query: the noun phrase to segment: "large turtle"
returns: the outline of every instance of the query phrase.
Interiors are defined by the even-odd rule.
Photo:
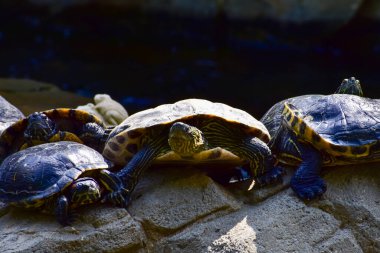
[[[132,192],[142,171],[156,161],[167,162],[176,162],[181,161],[187,163],[205,161],[211,163],[222,160],[239,164],[248,163],[254,177],[261,185],[281,179],[282,169],[275,167],[271,152],[266,143],[271,139],[268,132],[262,123],[246,112],[221,103],[215,103],[202,99],[185,99],[172,104],[165,104],[133,114],[112,130],[107,141],[103,152],[104,156],[117,164],[125,166],[117,174],[124,182],[129,191]]]
[[[2,133],[4,129],[5,129],[15,122],[23,118],[25,118],[24,114],[16,107],[13,105],[11,103],[1,96],[0,97],[0,134]]]
[[[48,142],[63,141],[74,141],[79,143],[83,143],[99,151],[103,149],[105,141],[109,133],[104,126],[101,120],[95,116],[85,111],[76,109],[64,108],[58,108],[39,112],[34,112],[27,117],[17,121],[4,130],[0,137],[0,160],[4,159],[8,155],[24,148]]]
[[[268,129],[273,138],[270,144],[271,149],[280,161],[286,164],[299,166],[291,181],[291,187],[300,198],[309,200],[322,195],[326,190],[326,184],[320,176],[321,167],[339,165],[380,161],[380,100],[361,97],[363,93],[359,81],[353,78],[343,80],[335,95],[305,95],[287,99],[276,104],[268,110],[261,120]]]
[[[69,225],[72,221],[72,210],[79,206],[92,203],[100,200],[102,192],[106,192],[107,199],[117,206],[124,206],[125,201],[122,196],[118,196],[116,192],[123,192],[123,185],[119,178],[107,169],[112,167],[112,163],[108,161],[97,151],[85,145],[79,143],[63,141],[61,142],[47,143],[27,148],[12,154],[5,159],[0,166],[0,201],[12,206],[27,208],[38,208],[44,211],[55,212],[58,221],[63,225]]]

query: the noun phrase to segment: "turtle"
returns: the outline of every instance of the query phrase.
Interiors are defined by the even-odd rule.
[[[270,150],[267,145],[270,139],[270,135],[264,125],[247,112],[223,103],[218,103],[199,98],[189,98],[170,104],[163,104],[153,108],[144,110],[131,115],[111,131],[105,145],[103,156],[122,167],[116,174],[122,179],[131,194],[142,172],[155,162],[159,163],[182,162],[186,164],[205,162],[211,164],[221,161],[225,163],[248,164],[257,185],[264,185],[281,180],[283,169],[274,166],[274,160]]]
[[[68,108],[56,108],[48,110],[35,112],[15,122],[4,130],[0,137],[0,160],[3,160],[6,156],[19,150],[28,147],[48,142],[52,142],[64,140],[69,141],[74,141],[79,143],[83,143],[99,151],[103,149],[105,141],[110,130],[103,125],[102,121],[95,116],[83,110]]]
[[[380,100],[364,97],[359,80],[353,78],[343,80],[340,86],[334,94],[324,95],[318,94],[304,95],[286,99],[277,103],[268,110],[260,120],[265,125],[272,136],[272,140],[269,145],[276,158],[283,164],[298,166],[290,182],[291,187],[299,198],[306,200],[311,200],[323,195],[327,188],[326,184],[320,175],[323,167],[380,161]]]
[[[7,100],[4,97],[0,96],[0,133],[5,129],[15,122],[23,118],[25,118],[25,116],[18,108],[13,105]]]
[[[66,141],[60,142],[46,143],[30,147],[14,153],[8,156],[0,165],[0,201],[6,203],[8,207],[14,207],[31,208],[50,213],[55,213],[58,222],[64,226],[72,224],[73,211],[78,207],[96,202],[106,195],[107,199],[111,203],[118,206],[123,206],[125,202],[122,196],[118,196],[116,192],[123,192],[123,185],[121,181],[111,170],[113,163],[104,158],[99,152],[85,145],[76,142]]]

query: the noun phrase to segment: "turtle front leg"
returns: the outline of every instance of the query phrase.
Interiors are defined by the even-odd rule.
[[[259,185],[262,186],[269,184],[275,183],[281,181],[284,170],[280,167],[274,166],[274,159],[270,149],[264,142],[257,138],[246,138],[248,139],[243,139],[243,143],[238,146],[233,146],[233,149],[229,148],[232,152],[244,158],[249,161],[250,167],[254,177]]]
[[[320,152],[314,148],[306,144],[297,143],[297,146],[300,151],[301,155],[302,161],[291,180],[291,186],[297,195],[300,199],[310,200],[320,196],[326,191],[326,185],[323,179],[319,176],[321,169],[322,160]]]
[[[248,161],[254,178],[260,185],[264,185],[280,181],[284,172],[282,168],[274,166],[274,159],[270,149],[264,142],[257,138],[248,137],[244,132],[237,129],[231,129],[221,124],[210,122],[202,128],[204,135],[210,146],[223,148]]]
[[[103,149],[107,138],[112,129],[112,128],[107,129],[107,130],[98,124],[93,122],[88,122],[90,123],[86,123],[82,128],[82,131],[79,137],[85,144],[101,152]]]
[[[127,202],[129,202],[131,193],[132,193],[141,175],[152,163],[160,154],[166,152],[170,149],[164,134],[162,136],[152,140],[148,143],[145,144],[143,148],[138,151],[132,158],[115,176],[121,180],[124,187],[118,189],[114,191],[105,198],[111,202],[116,200],[114,199],[121,199],[121,195]]]
[[[69,201],[66,196],[62,195],[56,200],[55,207],[55,215],[59,223],[63,226],[67,226],[71,224],[72,222],[71,216],[69,210]]]
[[[99,179],[102,184],[102,185],[110,192],[106,194],[102,200],[102,202],[109,202],[116,206],[122,207],[126,207],[128,204],[130,200],[130,190],[126,189],[121,178],[117,175],[107,170],[102,170],[99,175]]]

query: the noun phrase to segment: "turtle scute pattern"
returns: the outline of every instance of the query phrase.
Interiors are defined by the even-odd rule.
[[[82,139],[78,138],[82,132],[83,126],[87,123],[96,123],[100,128],[104,128],[102,121],[95,116],[82,110],[67,108],[56,108],[41,112],[54,122],[54,123],[61,134],[53,140],[58,142],[62,137],[66,140],[76,141],[82,143]],[[15,122],[4,130],[0,136],[0,159],[4,159],[8,155],[17,151],[26,143],[24,133],[28,125],[28,119],[32,114]]]
[[[256,137],[268,144],[270,136],[264,125],[246,112],[240,109],[234,108],[222,103],[214,103],[210,101],[202,99],[185,99],[172,104],[165,104],[133,114],[126,119],[110,133],[106,146],[102,153],[113,161],[120,164],[125,164],[141,147],[142,140],[147,131],[157,130],[158,135],[162,127],[166,127],[177,121],[188,122],[194,121],[196,126],[196,121],[201,121],[205,119],[219,120],[228,125],[237,129],[241,129],[245,131],[247,135],[251,135]]]
[[[333,155],[350,158],[356,158],[369,156],[372,149],[378,149],[380,134],[380,105],[378,100],[349,95],[338,94],[316,97],[308,107],[302,107],[298,104],[295,110],[291,108],[292,104],[286,103],[284,110],[284,118],[290,128],[302,139],[312,144],[318,149]]]
[[[1,199],[6,202],[17,206],[28,207],[37,207],[43,205],[45,200],[62,191],[87,170],[104,169],[108,168],[112,165],[101,154],[90,148],[81,144],[70,142],[57,142],[55,143],[42,144],[18,152],[11,155],[4,160],[0,166],[0,191]]]

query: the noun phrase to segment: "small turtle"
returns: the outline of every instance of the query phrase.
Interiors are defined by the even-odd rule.
[[[329,166],[380,161],[380,100],[361,97],[363,92],[357,79],[345,79],[336,92],[349,94],[316,95],[305,95],[287,99],[276,104],[268,110],[261,120],[268,129],[272,136],[270,146],[273,152],[282,163],[299,166],[291,181],[291,187],[301,199],[309,200],[322,195],[326,190],[326,185],[320,174],[322,166]]]
[[[85,145],[79,143],[63,141],[61,142],[47,143],[27,148],[12,154],[5,159],[0,166],[0,200],[9,206],[13,206],[27,208],[38,208],[44,211],[55,212],[58,221],[63,225],[69,225],[72,221],[72,210],[79,206],[97,202],[101,197],[101,192],[107,191],[107,200],[116,205],[123,206],[125,202],[122,196],[118,196],[116,192],[123,192],[123,185],[119,178],[107,169],[112,167],[112,163],[108,161],[97,151]]]
[[[64,140],[67,141],[74,141],[79,143],[83,143],[99,151],[103,149],[107,134],[107,131],[102,122],[98,118],[87,112],[82,110],[63,108],[58,108],[40,112],[36,112],[31,114],[27,117],[17,121],[3,131],[3,132],[0,136],[0,161],[8,155],[24,148],[44,143]]]
[[[17,108],[4,98],[0,95],[0,134],[5,129],[15,122],[23,118],[25,118],[24,114]]]
[[[119,165],[125,166],[117,174],[123,181],[130,192],[132,192],[141,173],[155,161],[168,162],[174,162],[195,163],[203,161],[210,163],[222,160],[229,162],[236,162],[236,164],[248,163],[252,172],[252,176],[261,184],[266,184],[281,179],[282,169],[274,166],[271,152],[266,143],[271,139],[264,125],[246,112],[221,103],[215,103],[202,99],[185,99],[172,104],[165,104],[133,114],[112,130],[107,141],[103,152],[104,156]]]

